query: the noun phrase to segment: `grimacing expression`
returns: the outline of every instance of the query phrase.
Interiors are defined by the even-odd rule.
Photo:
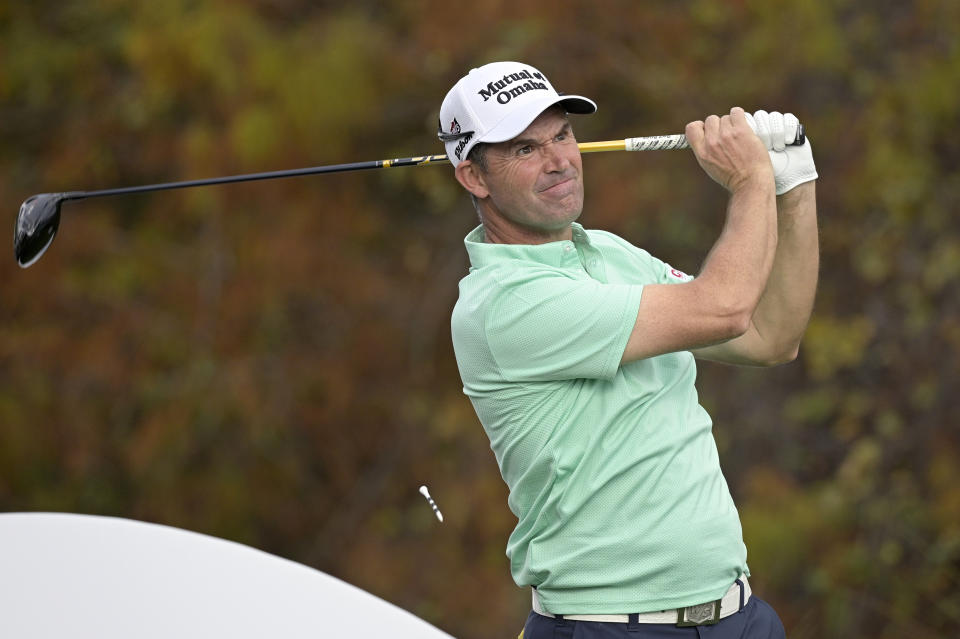
[[[563,110],[559,108],[551,108],[544,112],[522,133],[512,140],[488,145],[486,152],[487,170],[482,172],[484,190],[487,194],[477,193],[478,197],[488,196],[492,211],[488,213],[498,215],[511,223],[533,231],[550,234],[568,227],[581,215],[584,197],[581,156],[572,129]]]

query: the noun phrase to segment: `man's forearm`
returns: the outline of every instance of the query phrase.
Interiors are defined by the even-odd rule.
[[[732,194],[729,202],[727,219],[720,236],[712,248],[697,279],[708,290],[701,293],[708,299],[712,294],[721,304],[730,304],[735,308],[743,308],[746,312],[745,320],[753,315],[765,288],[776,254],[778,232],[776,218],[774,214],[774,196],[772,188],[751,187]]]
[[[778,220],[778,239],[776,255],[766,287],[752,319],[755,329],[775,354],[788,360],[795,355],[812,312],[818,276],[819,262],[818,234],[816,214],[815,182],[806,182],[777,198]]]

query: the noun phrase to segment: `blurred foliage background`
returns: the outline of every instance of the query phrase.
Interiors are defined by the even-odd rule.
[[[756,591],[776,606],[792,637],[948,637],[960,632],[960,439],[956,419],[960,342],[960,135],[960,4],[952,0],[831,0],[791,3],[748,0],[549,2],[210,0],[8,2],[0,2],[0,193],[11,232],[19,203],[32,193],[101,188],[438,152],[436,116],[445,91],[469,68],[498,59],[517,59],[540,67],[563,90],[581,92],[600,103],[597,115],[574,120],[583,141],[682,131],[685,122],[737,106],[794,111],[807,126],[818,167],[823,269],[816,310],[797,362],[764,371],[702,364],[698,389],[712,416],[726,474],[741,511]],[[488,443],[462,391],[449,339],[449,315],[468,262],[461,241],[476,217],[447,166],[294,179],[66,203],[58,241],[36,266],[20,271],[11,254],[0,270],[0,510],[94,513],[163,523],[238,541],[316,567],[395,603],[459,637],[513,637],[523,625],[530,597],[510,580],[504,545],[515,522]],[[588,155],[584,224],[617,232],[677,267],[695,273],[720,228],[725,197],[686,153]],[[447,519],[440,526],[417,491],[427,483]]]

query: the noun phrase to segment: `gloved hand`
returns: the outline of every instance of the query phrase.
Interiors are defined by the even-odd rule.
[[[775,111],[769,113],[763,110],[759,110],[752,114],[746,113],[746,119],[768,150],[773,167],[777,195],[782,195],[798,185],[818,178],[812,154],[812,148],[808,137],[801,146],[788,146],[796,137],[799,126],[799,120],[791,113],[783,114]]]

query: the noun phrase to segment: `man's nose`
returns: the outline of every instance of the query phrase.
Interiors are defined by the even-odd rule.
[[[541,152],[544,159],[544,172],[557,172],[565,170],[570,164],[569,160],[558,145],[552,144],[546,144],[541,147]]]

